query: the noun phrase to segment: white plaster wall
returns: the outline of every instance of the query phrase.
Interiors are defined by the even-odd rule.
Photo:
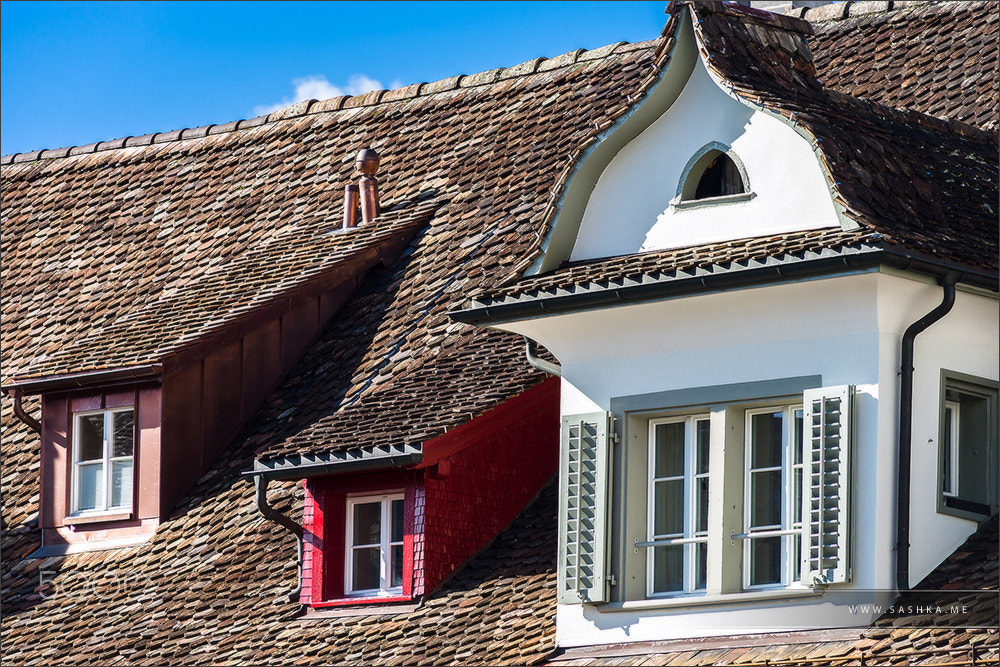
[[[771,234],[840,225],[819,163],[808,141],[781,120],[743,105],[720,88],[699,60],[681,94],[669,110],[620,151],[603,172],[589,198],[571,257],[572,261]],[[730,145],[745,164],[754,198],[749,201],[674,211],[670,206],[686,163],[699,149],[713,140]]]
[[[975,522],[937,512],[938,436],[939,430],[941,369],[946,369],[992,380],[1000,379],[1000,339],[997,326],[998,312],[996,299],[959,291],[952,311],[917,337],[914,350],[913,409],[911,452],[910,585],[916,585],[974,532],[977,526]],[[939,304],[943,297],[942,287],[891,276],[882,276],[879,285],[879,328],[884,342],[880,366],[882,393],[889,398],[884,403],[879,438],[894,444],[898,436],[898,372],[900,365],[900,340],[907,327]],[[883,474],[881,481],[895,489],[895,479]],[[885,470],[895,472],[895,455]]]
[[[504,327],[535,338],[556,355],[563,367],[563,415],[609,409],[611,397],[805,375],[821,375],[824,386],[857,385],[856,510],[853,582],[846,589],[894,589],[897,404],[900,338],[905,327],[941,302],[940,286],[875,272],[864,274],[726,292],[547,317]],[[911,572],[914,585],[945,558],[975,529],[975,523],[936,513],[937,423],[940,367],[995,379],[998,373],[997,300],[960,292],[954,311],[917,339],[915,379]],[[870,619],[813,599],[809,601],[773,601],[748,604],[600,612],[595,607],[559,606],[556,639],[562,646],[699,636],[782,629],[829,627],[834,617],[843,625],[864,625]]]

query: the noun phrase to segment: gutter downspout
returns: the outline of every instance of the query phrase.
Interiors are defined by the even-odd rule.
[[[21,388],[14,388],[9,391],[14,401],[13,411],[17,417],[30,428],[40,435],[41,432],[41,426],[40,422],[32,417],[24,410],[21,402],[23,394]]]
[[[288,599],[294,602],[299,600],[302,587],[303,543],[303,528],[288,517],[282,514],[267,504],[266,492],[268,483],[268,479],[263,475],[257,475],[253,478],[256,489],[256,505],[261,514],[267,519],[289,530],[297,539],[297,586],[288,593]]]
[[[533,367],[552,376],[558,377],[562,377],[561,366],[542,359],[537,356],[537,342],[531,339],[526,336],[522,336],[526,344],[526,354],[527,362]]]
[[[902,592],[909,590],[909,546],[911,453],[914,343],[917,336],[947,314],[955,303],[958,274],[951,272],[942,277],[943,298],[940,304],[921,318],[910,325],[903,334],[901,345],[901,365],[897,485],[897,524],[896,569],[897,591]]]

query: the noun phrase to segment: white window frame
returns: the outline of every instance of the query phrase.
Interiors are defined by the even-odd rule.
[[[136,435],[135,412],[134,405],[108,409],[73,412],[73,424],[71,500],[72,516],[82,516],[124,512],[132,512],[135,489],[135,467]],[[84,462],[79,459],[81,449],[80,436],[82,432],[81,419],[95,415],[104,415],[102,453],[100,463],[102,467],[103,487],[97,507],[84,510],[80,510],[80,469],[85,466],[97,465],[93,460]],[[123,412],[133,412],[132,455],[124,457],[111,457],[112,449],[113,423],[114,415]],[[132,492],[126,504],[111,506],[110,501],[112,478],[112,464],[127,461],[132,463]]]
[[[794,446],[797,437],[800,452],[803,447],[801,425],[796,429],[795,413],[803,410],[802,402],[795,404],[747,409],[745,413],[744,438],[744,484],[743,503],[744,532],[747,536],[743,541],[743,590],[748,591],[789,588],[801,583],[800,562],[802,531],[802,514],[794,511],[796,470],[803,474],[804,462],[795,463]],[[751,474],[754,470],[752,466],[752,419],[754,415],[771,414],[782,412],[782,438],[781,471],[782,475],[781,524],[751,531]],[[780,581],[766,584],[751,584],[751,552],[753,540],[776,532],[787,533],[778,536],[781,540],[781,572]]]
[[[957,401],[945,400],[944,413],[951,412],[950,427],[944,434],[948,439],[946,455],[950,468],[949,475],[943,479],[942,495],[956,497],[959,493],[959,468],[960,434],[961,404]]]
[[[696,565],[698,544],[708,544],[708,531],[695,531],[698,507],[697,498],[697,481],[702,478],[711,478],[710,473],[697,473],[697,423],[703,421],[710,422],[710,413],[700,413],[686,416],[651,419],[648,426],[647,493],[647,541],[652,542],[671,542],[684,547],[683,568],[683,590],[654,592],[654,578],[655,546],[647,547],[646,584],[646,595],[650,598],[661,598],[705,594],[706,588],[696,588]],[[673,478],[657,478],[655,474],[656,428],[660,424],[684,423],[684,455],[683,474],[685,503],[682,534],[660,535],[655,534],[655,482]]]
[[[402,595],[403,586],[392,587],[388,586],[392,570],[392,546],[403,546],[405,538],[405,524],[404,528],[404,540],[391,542],[391,509],[393,501],[403,501],[404,522],[405,520],[405,500],[403,491],[385,493],[349,496],[346,503],[345,568],[344,590],[347,597],[369,597]],[[375,547],[375,543],[368,545],[353,545],[354,525],[354,506],[362,504],[366,504],[380,502],[380,541],[378,545],[380,550],[380,587],[376,589],[353,589],[353,556],[355,549]],[[405,565],[406,554],[404,546],[402,556]]]

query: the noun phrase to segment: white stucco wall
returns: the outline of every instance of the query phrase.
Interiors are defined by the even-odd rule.
[[[849,589],[894,589],[897,413],[899,346],[904,328],[941,302],[941,287],[926,282],[878,273],[856,275],[712,294],[547,317],[503,327],[537,339],[558,357],[563,369],[563,415],[609,409],[613,397],[820,374],[824,386],[855,384],[857,389],[856,491],[854,577]],[[974,522],[936,513],[937,425],[940,367],[994,379],[998,378],[997,300],[960,292],[954,311],[917,339],[914,399],[912,526],[911,579],[914,585],[975,530]],[[821,627],[864,625],[871,619],[815,598],[674,608],[643,602],[641,609],[559,605],[556,641],[565,646]]]
[[[955,371],[995,381],[1000,377],[1000,344],[997,300],[959,290],[952,311],[917,337],[914,350],[913,409],[911,456],[911,476],[910,585],[915,586],[957,548],[976,528],[976,522],[937,512],[938,435],[939,431],[941,369]],[[941,303],[943,293],[940,286],[885,275],[879,283],[879,330],[883,343],[880,358],[880,384],[884,398],[880,413],[879,439],[894,443],[897,437],[900,342],[905,328]]]
[[[840,225],[821,167],[808,141],[785,122],[734,99],[715,82],[699,60],[679,97],[663,115],[621,150],[603,172],[589,198],[571,257],[572,261],[822,227],[832,227]],[[670,206],[687,161],[702,147],[712,141],[730,145],[745,165],[754,198],[748,201],[677,210]]]

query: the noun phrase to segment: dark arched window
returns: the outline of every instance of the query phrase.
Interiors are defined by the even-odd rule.
[[[713,142],[702,149],[692,157],[683,173],[678,202],[682,203],[750,193],[745,171],[737,157],[721,144]]]
[[[733,160],[724,153],[718,153],[708,165],[698,180],[694,196],[695,200],[728,195],[739,194],[745,192],[744,184],[739,169]]]

